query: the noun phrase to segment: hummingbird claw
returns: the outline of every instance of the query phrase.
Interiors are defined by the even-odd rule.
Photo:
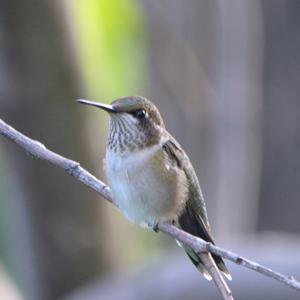
[[[157,233],[159,232],[159,230],[158,223],[156,223],[153,227],[153,231]]]

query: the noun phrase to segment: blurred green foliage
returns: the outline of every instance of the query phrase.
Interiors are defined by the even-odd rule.
[[[96,97],[100,96],[110,101],[116,98],[134,93],[137,94],[143,90],[142,86],[145,81],[144,74],[146,46],[145,31],[142,12],[137,1],[129,0],[112,0],[108,1],[102,0],[89,0],[88,4],[84,1],[74,1],[75,23],[79,25],[76,30],[79,36],[79,43],[80,62],[86,85],[89,96]]]

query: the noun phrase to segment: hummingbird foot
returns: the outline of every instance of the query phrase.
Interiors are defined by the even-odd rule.
[[[158,233],[159,231],[159,222],[155,223],[154,225],[150,226],[153,230],[154,232]],[[176,220],[171,220],[166,223],[168,223],[172,225],[176,225]]]
[[[155,232],[157,232],[155,233],[159,232],[159,224],[158,226],[159,222],[157,221],[148,221],[146,222],[141,222],[139,225],[144,228],[151,229]]]
[[[157,222],[155,225],[154,223],[154,226],[152,228],[154,232],[158,233],[159,231],[159,226]]]

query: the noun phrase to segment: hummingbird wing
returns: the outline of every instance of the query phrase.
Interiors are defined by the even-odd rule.
[[[213,244],[215,244],[210,228],[207,215],[206,207],[197,176],[188,157],[174,138],[170,136],[170,138],[163,146],[164,151],[166,152],[170,160],[175,161],[178,167],[184,171],[187,178],[187,182],[189,183],[188,190],[188,198],[184,210],[178,220],[178,226],[187,232]],[[207,280],[211,278],[208,272],[205,268],[198,254],[189,247],[184,245],[182,245],[190,259]],[[214,260],[220,271],[224,273],[228,279],[232,279],[222,257],[212,254]]]

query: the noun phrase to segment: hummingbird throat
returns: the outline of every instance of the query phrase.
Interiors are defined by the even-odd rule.
[[[110,115],[109,124],[109,134],[107,142],[108,149],[113,152],[121,154],[124,154],[141,150],[147,147],[150,147],[157,143],[159,143],[161,130],[156,126],[149,124],[141,123],[132,116],[128,114],[124,113],[122,114]]]

